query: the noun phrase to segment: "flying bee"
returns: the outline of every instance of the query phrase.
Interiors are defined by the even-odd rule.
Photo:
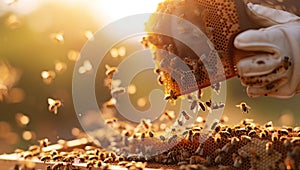
[[[217,103],[213,104],[212,109],[215,109],[213,110],[223,108],[225,107],[225,104],[221,102],[219,103]]]
[[[151,124],[149,120],[147,120],[143,119],[142,122],[143,125],[145,129],[150,129]]]
[[[194,110],[196,107],[198,103],[197,100],[193,100],[190,107],[190,110]],[[197,110],[198,110],[198,109],[197,108]]]
[[[112,77],[114,73],[116,73],[118,71],[117,67],[112,67],[106,64],[105,66],[106,70],[105,75],[108,77]]]
[[[199,105],[204,112],[206,110],[205,106],[203,102],[199,101]]]
[[[186,120],[189,120],[191,116],[187,113],[185,112],[187,111],[183,111],[181,112],[183,116]]]
[[[175,92],[171,89],[169,92],[169,94],[165,96],[165,100],[176,100],[177,99],[177,95],[176,92]]]
[[[117,122],[117,118],[114,117],[110,119],[106,119],[105,122],[107,125],[111,125],[111,126],[115,123]]]
[[[177,122],[179,126],[183,126],[183,121],[178,119]]]
[[[164,79],[162,75],[158,75],[157,80],[157,81],[159,85],[163,85],[164,81]]]
[[[197,95],[198,100],[201,100],[203,95],[203,93],[201,89],[199,89]]]
[[[211,85],[211,87],[216,93],[218,96],[220,94],[221,84],[219,81],[218,83],[214,84]]]
[[[126,89],[123,87],[115,87],[117,88],[113,88],[111,91],[112,98],[113,97],[115,98],[118,97],[126,92]]]
[[[212,110],[212,101],[210,100],[206,102],[205,103],[209,112],[213,111]]]
[[[193,97],[190,93],[189,95],[188,93],[187,98],[189,101],[193,101]]]
[[[48,98],[48,105],[49,103],[48,110],[50,111],[55,113],[53,114],[57,114],[58,112],[58,108],[62,106],[63,104],[61,100],[57,100],[50,98]]]
[[[152,131],[148,131],[148,133],[150,137],[154,137],[154,132]]]
[[[235,106],[238,107],[239,107],[243,114],[244,113],[249,113],[250,109],[252,108],[245,103],[246,102],[242,102],[238,105]]]
[[[207,107],[211,107],[212,105],[212,101],[210,100],[206,102],[205,103]]]
[[[165,141],[165,137],[162,135],[160,135],[160,139],[163,141]]]
[[[215,130],[215,129],[219,122],[216,118],[212,124],[211,124],[210,128],[211,130]]]
[[[162,119],[166,118],[171,121],[175,118],[175,112],[173,111],[166,110],[168,111],[165,111],[163,115],[160,119],[160,120],[164,120]]]

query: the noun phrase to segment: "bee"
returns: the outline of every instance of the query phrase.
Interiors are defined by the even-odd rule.
[[[185,130],[182,134],[184,136],[188,134],[189,130]]]
[[[222,157],[223,156],[219,155],[215,158],[215,163],[220,164],[222,161]]]
[[[244,113],[249,113],[250,109],[252,108],[245,103],[246,102],[242,102],[238,105],[235,106],[238,107],[239,107],[243,114]]]
[[[101,160],[97,160],[94,164],[96,167],[100,168],[102,165],[102,161]]]
[[[58,151],[56,150],[51,150],[50,152],[50,156],[51,154],[53,156],[58,154]]]
[[[162,117],[161,118],[162,121],[165,117],[169,120],[172,121],[173,120],[175,116],[175,112],[173,111],[165,111]]]
[[[105,163],[113,163],[114,159],[113,159],[111,156],[106,158],[102,161]]]
[[[179,126],[183,126],[183,121],[178,119],[177,122]]]
[[[182,113],[183,117],[187,120],[189,120],[191,116],[190,115],[185,112],[187,111],[182,111]]]
[[[159,85],[163,85],[164,81],[164,79],[162,75],[158,75],[157,80],[157,81]]]
[[[33,153],[31,151],[27,151],[23,153],[24,160],[25,159],[29,159],[33,157]]]
[[[115,118],[107,119],[106,118],[105,123],[109,125],[112,125],[117,122],[117,118],[113,117]]]
[[[201,100],[203,95],[203,93],[201,89],[199,89],[197,95],[198,100]]]
[[[212,101],[210,100],[206,102],[205,101],[206,106],[210,108],[211,108],[212,104]]]
[[[55,113],[53,114],[57,114],[58,112],[58,108],[62,106],[63,106],[63,104],[61,100],[57,100],[50,98],[48,98],[48,106],[49,104],[48,109],[50,111]]]
[[[215,129],[219,122],[217,121],[219,120],[213,120],[215,121],[211,124],[210,128],[211,130],[215,130]]]
[[[218,132],[216,135],[215,133],[214,140],[216,143],[220,143],[221,141],[221,136]]]
[[[151,138],[154,137],[154,132],[152,131],[148,131],[148,133]]]
[[[217,103],[219,104],[216,103],[214,104],[213,104],[212,108],[213,110],[223,108],[225,107],[225,104],[223,103]]]
[[[291,65],[290,57],[288,56],[284,56],[283,65],[284,69],[287,70]]]
[[[235,145],[240,141],[239,138],[235,137],[232,137],[231,140],[231,145]]]
[[[190,110],[194,110],[196,107],[198,103],[197,100],[193,100],[190,107]],[[197,108],[197,110],[198,110],[198,109]]]
[[[221,84],[219,81],[218,83],[214,84],[211,85],[211,87],[215,92],[218,96],[220,94]]]
[[[204,106],[203,102],[199,101],[199,105],[203,111],[206,111],[205,104]]]
[[[24,152],[24,150],[20,149],[15,149],[14,153],[22,155]]]
[[[195,152],[197,154],[201,156],[203,155],[203,152],[204,144],[202,143],[201,142]]]
[[[165,141],[165,137],[162,135],[160,135],[160,139],[163,141]]]
[[[168,92],[170,93],[165,97],[165,100],[176,100],[177,98],[177,96],[176,91],[175,93],[172,89]]]
[[[126,90],[124,87],[116,87],[112,89],[111,92],[112,97],[115,98],[119,97],[121,95],[125,94]]]
[[[280,135],[288,135],[289,133],[287,129],[281,129],[278,131],[282,134]]]
[[[278,139],[278,132],[274,132],[273,134],[272,132],[271,140],[274,142],[278,141],[279,137]]]
[[[231,148],[232,147],[231,143],[228,142],[228,143],[224,145],[221,149],[222,152],[228,153],[228,152]]]
[[[234,159],[234,167],[239,168],[241,167],[239,166],[241,166],[243,162],[242,163],[242,158],[240,156],[236,156]]]
[[[187,98],[189,102],[193,101],[193,97],[192,94],[188,94],[187,97]]]
[[[37,145],[31,145],[28,149],[28,151],[33,151],[40,150],[40,147]]]
[[[269,143],[266,143],[265,149],[268,155],[271,155],[273,152],[273,143],[271,142],[267,142]]]
[[[141,135],[141,140],[144,141],[146,135],[144,131]]]
[[[40,147],[47,147],[50,143],[48,139],[49,138],[44,138],[46,139],[39,140]]]
[[[251,137],[256,135],[256,130],[250,130],[250,133],[249,131],[248,136],[250,136]]]
[[[57,163],[56,163],[52,166],[52,170],[59,170],[65,165],[63,163],[59,162]]]
[[[106,74],[107,77],[112,77],[114,73],[116,73],[118,71],[117,67],[110,67],[110,66],[106,64],[105,66],[106,70],[105,74]]]
[[[251,142],[251,137],[246,135],[242,135],[241,138],[241,140],[249,142]]]
[[[168,142],[169,144],[178,137],[177,136],[176,134],[172,136],[168,139]]]
[[[265,131],[261,131],[263,132],[260,132],[259,137],[262,138],[266,138],[267,137],[267,133],[266,135]]]
[[[39,159],[44,162],[44,163],[51,160],[52,159],[51,155],[47,155],[43,156]]]
[[[59,161],[63,159],[63,156],[61,155],[55,155],[51,158],[55,161]]]
[[[94,165],[96,161],[92,160],[93,161],[88,161],[86,164],[86,168],[90,168],[94,167]]]
[[[143,119],[142,122],[143,125],[145,129],[150,129],[150,127],[151,125],[149,120],[147,120]]]
[[[238,150],[238,154],[243,158],[248,158],[249,156],[249,155],[246,151],[242,150]]]
[[[299,144],[300,140],[300,137],[293,137],[291,141],[291,143],[296,144],[294,145]]]
[[[273,123],[274,122],[270,121],[264,124],[264,125],[266,128],[271,127],[273,127]]]

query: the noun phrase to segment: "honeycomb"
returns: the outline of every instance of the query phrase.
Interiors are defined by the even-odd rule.
[[[203,52],[203,56],[198,56],[187,46],[174,38],[158,34],[154,34],[156,30],[169,28],[171,21],[167,21],[162,17],[150,18],[146,28],[149,33],[144,39],[144,44],[154,50],[154,57],[161,72],[164,78],[163,84],[165,88],[165,93],[169,94],[171,90],[178,96],[189,93],[218,82],[237,76],[236,64],[240,59],[254,55],[257,52],[247,52],[235,49],[233,45],[233,40],[236,35],[241,32],[248,29],[255,29],[260,27],[253,23],[247,14],[245,3],[248,2],[258,3],[279,9],[287,10],[299,15],[299,9],[294,7],[300,2],[292,2],[291,0],[275,1],[267,1],[245,0],[244,2],[239,0],[167,0],[159,4],[156,12],[175,15],[190,22],[199,28],[207,37],[211,46],[210,49],[204,49],[202,44],[193,44]],[[192,43],[196,39],[201,37],[191,30],[184,30],[184,26],[177,23],[177,31]],[[180,70],[178,67],[172,66],[172,59],[170,53],[180,57],[190,69],[190,71]],[[181,73],[177,75],[173,74],[174,70]],[[221,60],[221,64],[217,62],[218,56]],[[171,63],[167,66],[161,63]],[[225,74],[219,68],[223,67]],[[196,80],[196,83],[191,83]]]

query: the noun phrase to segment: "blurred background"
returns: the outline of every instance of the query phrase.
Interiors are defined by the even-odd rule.
[[[26,148],[32,144],[36,144],[38,139],[47,138],[54,143],[59,139],[71,140],[77,137],[81,128],[74,110],[72,100],[72,80],[73,68],[80,54],[81,49],[97,30],[113,21],[128,15],[155,11],[157,4],[162,0],[130,0],[126,1],[116,0],[39,0],[0,0],[0,153],[7,153],[12,152],[17,148]],[[298,126],[300,121],[300,94],[288,100],[282,100],[265,97],[254,99],[249,98],[246,94],[238,79],[234,78],[228,81],[226,106],[224,114],[229,118],[229,124],[234,124],[245,118],[253,118],[257,122],[262,124],[271,120],[276,125]],[[103,87],[103,74],[98,74],[96,84],[96,94],[99,105],[109,99],[109,91]],[[140,48],[133,47],[127,44],[126,48],[122,46],[113,48],[124,56],[128,53]],[[251,108],[250,114],[243,114],[235,105],[245,101]],[[58,108],[57,114],[49,106],[49,98],[55,100],[50,102],[62,102],[62,106]],[[106,61],[110,63],[119,62],[118,55],[114,57],[114,51],[110,52]],[[104,73],[105,67],[98,71]],[[155,77],[153,72],[148,77]],[[141,107],[148,106],[142,103]]]

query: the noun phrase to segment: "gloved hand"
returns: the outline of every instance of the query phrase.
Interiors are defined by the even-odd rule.
[[[290,98],[295,94],[300,92],[300,17],[287,12],[266,7],[259,5],[248,3],[247,5],[249,12],[249,16],[259,25],[263,27],[258,30],[248,30],[239,34],[234,40],[234,44],[236,48],[247,51],[258,51],[262,52],[252,57],[240,60],[237,64],[237,69],[242,85],[247,86],[247,93],[249,97],[269,96],[277,98]]]

